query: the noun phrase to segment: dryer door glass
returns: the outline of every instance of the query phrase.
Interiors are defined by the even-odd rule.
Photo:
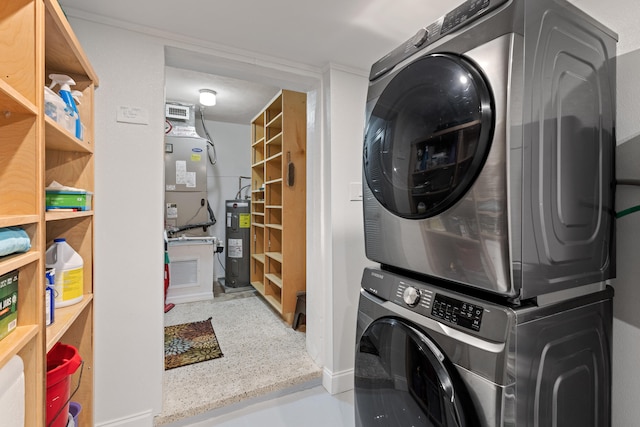
[[[384,89],[374,105],[366,127],[363,154],[364,172],[370,189],[379,202],[393,213],[406,218],[422,219],[442,213],[467,193],[481,169],[488,154],[493,133],[494,117],[490,90],[482,75],[472,63],[458,56],[438,54],[426,56],[411,63],[396,74]]]
[[[424,334],[409,324],[390,318],[382,318],[371,324],[365,331],[356,349],[355,370],[355,406],[357,426],[431,426],[435,427],[475,425],[470,418],[471,406],[469,401],[460,401],[466,397],[466,390],[459,381],[452,366],[431,340]]]

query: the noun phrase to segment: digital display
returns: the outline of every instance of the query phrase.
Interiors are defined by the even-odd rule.
[[[472,304],[438,294],[437,293],[432,306],[431,314],[436,317],[462,327],[476,331],[480,331],[481,322],[484,309],[480,306]]]
[[[489,6],[491,0],[470,0],[461,5],[449,13],[445,15],[440,34],[444,34],[473,17]]]

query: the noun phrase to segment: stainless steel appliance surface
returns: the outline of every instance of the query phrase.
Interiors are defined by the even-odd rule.
[[[202,236],[210,236],[210,228],[214,223],[209,210],[207,186],[207,140],[196,136],[176,136],[166,135],[165,140],[165,219],[166,229],[173,235],[180,236],[184,235],[193,237]]]
[[[428,426],[519,427],[540,426],[582,427],[587,426],[611,426],[611,366],[612,290],[609,286],[604,290],[544,307],[534,305],[509,307],[377,269],[364,269],[358,312],[354,400],[356,427],[421,425]]]
[[[614,236],[615,63],[616,35],[564,0],[469,0],[421,31],[372,66],[367,101],[363,156],[363,202],[367,258],[383,265],[460,283],[518,301],[596,282],[603,288],[605,281],[615,275]]]

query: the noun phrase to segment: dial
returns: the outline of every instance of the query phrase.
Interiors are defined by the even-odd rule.
[[[417,305],[420,299],[420,292],[417,288],[410,286],[404,290],[403,295],[403,299],[405,303],[411,307],[413,307]]]
[[[419,47],[427,41],[429,33],[427,29],[425,28],[421,28],[414,36],[412,39],[412,44],[417,48]]]

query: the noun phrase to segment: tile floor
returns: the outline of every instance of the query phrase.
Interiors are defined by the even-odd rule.
[[[273,396],[269,398],[251,403],[234,405],[173,424],[171,426],[198,427],[208,427],[212,426],[221,427],[296,427],[300,426],[311,427],[355,427],[353,399],[353,391],[349,391],[335,395],[330,395],[320,384],[313,387],[278,396]]]

